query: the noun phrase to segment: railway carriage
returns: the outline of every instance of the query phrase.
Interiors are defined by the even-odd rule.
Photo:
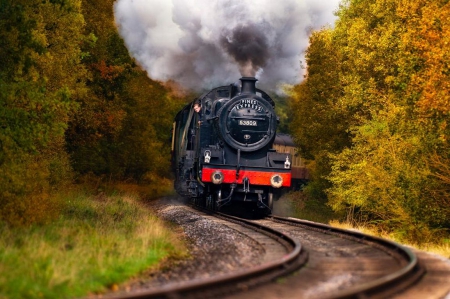
[[[278,120],[274,110],[274,102],[269,95],[256,87],[256,79],[252,77],[242,77],[240,86],[234,84],[215,88],[204,94],[186,106],[176,115],[173,126],[172,153],[172,166],[175,177],[174,187],[180,195],[188,197],[196,204],[215,210],[231,205],[236,209],[248,207],[259,213],[270,214],[273,206],[273,201],[283,188],[291,187],[291,168],[292,154],[279,152],[273,149]],[[201,110],[197,113],[193,107],[197,104],[201,105]]]
[[[290,135],[281,133],[277,133],[273,146],[273,147],[277,152],[282,153],[290,153],[292,158],[291,163],[291,190],[300,190],[308,183],[309,179],[309,173],[307,168],[305,164],[305,160],[298,154],[297,149]]]

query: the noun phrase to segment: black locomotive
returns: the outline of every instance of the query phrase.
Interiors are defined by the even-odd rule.
[[[172,165],[175,176],[175,189],[181,195],[190,198],[196,204],[217,210],[234,203],[233,208],[249,207],[255,211],[270,215],[273,205],[273,201],[281,189],[291,186],[291,153],[279,153],[273,148],[278,120],[274,110],[274,102],[268,94],[256,88],[256,79],[252,77],[242,77],[240,86],[233,84],[212,89],[184,107],[175,118],[173,126],[172,153]]]

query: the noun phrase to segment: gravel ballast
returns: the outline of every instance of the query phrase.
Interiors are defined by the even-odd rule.
[[[259,265],[261,262],[260,256],[264,253],[264,248],[254,240],[243,234],[213,219],[209,216],[188,207],[178,201],[166,200],[158,201],[151,206],[158,216],[165,220],[180,226],[188,242],[188,248],[191,258],[181,261],[172,262],[159,271],[150,273],[131,282],[126,287],[127,290],[150,288],[171,283],[176,283],[212,277],[225,274]]]

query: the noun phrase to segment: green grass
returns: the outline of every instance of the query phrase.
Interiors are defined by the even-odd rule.
[[[24,228],[12,228],[0,222],[0,298],[72,298],[103,291],[157,264],[170,256],[181,256],[185,254],[185,250],[175,234],[141,205],[135,197],[123,195],[89,197],[78,193],[64,199],[64,207],[59,219],[46,225]]]

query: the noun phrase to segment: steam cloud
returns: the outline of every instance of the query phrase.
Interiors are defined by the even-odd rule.
[[[114,9],[116,23],[130,53],[145,70],[152,79],[162,81],[173,81],[185,88],[197,91],[235,82],[242,76],[256,76],[259,80],[258,86],[267,90],[276,91],[280,84],[295,84],[300,82],[304,74],[300,63],[304,58],[304,52],[308,45],[308,36],[311,29],[317,29],[327,24],[332,25],[335,19],[333,11],[337,10],[340,0],[285,0],[281,1],[267,0],[174,0],[170,1],[152,0],[117,0]]]

